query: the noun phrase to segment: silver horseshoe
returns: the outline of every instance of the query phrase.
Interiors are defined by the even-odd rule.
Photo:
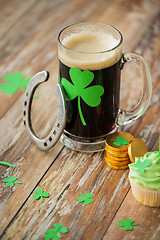
[[[65,127],[66,121],[66,108],[62,90],[59,84],[57,84],[56,89],[56,93],[58,109],[57,119],[55,124],[48,136],[42,139],[38,138],[35,133],[32,127],[31,120],[31,106],[33,98],[34,93],[37,87],[42,83],[48,80],[49,78],[49,72],[45,71],[42,71],[33,76],[28,85],[25,92],[23,107],[23,121],[29,136],[30,136],[31,140],[42,150],[46,150],[50,148],[56,144],[62,134]]]

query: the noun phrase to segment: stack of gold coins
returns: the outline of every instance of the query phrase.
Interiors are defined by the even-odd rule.
[[[105,159],[106,163],[110,168],[120,170],[127,169],[130,162],[134,162],[135,161],[135,157],[139,157],[144,155],[147,151],[147,149],[145,143],[139,138],[135,138],[130,134],[126,132],[117,132],[115,133],[107,136],[106,140],[105,149]]]
[[[128,147],[131,142],[134,138],[131,134],[124,132],[117,132],[113,134],[107,136],[106,140],[105,149],[106,149],[105,154],[105,160],[107,164],[110,168],[123,170],[121,169],[127,169],[130,162],[130,158],[128,152]]]

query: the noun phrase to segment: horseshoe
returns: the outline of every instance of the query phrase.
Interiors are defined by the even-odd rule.
[[[63,94],[63,90],[59,84],[57,84],[56,89],[56,95],[57,99],[58,111],[57,118],[54,126],[48,136],[42,139],[38,138],[35,133],[32,127],[31,120],[31,107],[34,93],[37,87],[42,83],[48,80],[49,78],[49,72],[45,71],[42,71],[33,76],[28,85],[26,89],[24,98],[23,107],[23,121],[29,136],[30,136],[31,140],[42,150],[47,150],[54,146],[57,142],[62,134],[65,127],[66,121],[66,108],[64,99]]]

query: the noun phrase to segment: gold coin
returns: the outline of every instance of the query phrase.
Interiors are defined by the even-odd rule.
[[[107,149],[112,152],[114,153],[117,152],[123,152],[128,151],[128,147],[132,139],[133,141],[134,137],[130,134],[126,132],[117,132],[112,134],[111,134],[106,137],[106,149]],[[128,140],[128,144],[124,144],[125,140]],[[115,145],[115,143],[120,144],[120,146]],[[118,138],[122,138],[123,139],[118,139]]]
[[[129,151],[123,152],[112,152],[107,149],[106,148],[106,152],[110,154],[111,156],[115,157],[119,156],[117,157],[125,158],[129,157],[128,152]]]
[[[115,150],[111,149],[108,145],[105,145],[105,149],[111,153],[116,154],[117,154],[121,153],[127,155],[128,153],[128,146],[126,150],[122,151],[117,149]]]
[[[131,162],[130,161],[129,155],[126,156],[128,157],[122,157],[120,156],[122,155],[118,154],[115,156],[114,156],[110,154],[108,154],[110,153],[106,151],[105,153],[105,157],[106,157],[111,161],[117,161],[122,162],[127,161]]]
[[[136,138],[132,140],[128,148],[128,152],[129,156],[131,162],[134,163],[135,161],[135,157],[139,157],[144,156],[147,152],[147,148],[145,144],[142,139],[138,138]]]
[[[128,165],[124,166],[115,166],[111,164],[107,161],[106,160],[106,164],[111,168],[117,170],[123,170],[128,168]]]
[[[117,161],[113,162],[115,161],[110,161],[110,159],[106,158],[104,159],[109,162],[111,165],[118,166],[125,166],[131,163],[130,161],[120,162]]]
[[[129,163],[130,165],[130,161],[121,162],[115,161],[116,162],[111,161],[107,158],[105,158],[105,161],[114,166],[118,166],[116,167],[123,166],[128,166]]]

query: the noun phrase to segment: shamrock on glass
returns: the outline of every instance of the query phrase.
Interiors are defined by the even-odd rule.
[[[84,102],[90,106],[91,107],[95,107],[99,105],[101,101],[101,100],[100,96],[103,95],[104,91],[104,90],[103,86],[99,85],[88,87],[87,86],[92,82],[94,78],[94,74],[92,72],[88,71],[82,71],[76,68],[71,68],[69,72],[71,80],[72,80],[73,84],[70,83],[67,79],[63,78],[62,79],[62,84],[64,88],[66,93],[65,98],[66,101],[70,101],[78,97],[78,109],[81,120],[83,125],[85,126],[86,124],[81,108],[80,102],[80,98],[82,98]]]
[[[116,132],[119,125],[125,125],[140,117],[146,110],[150,102],[152,89],[150,76],[148,67],[143,57],[135,53],[122,54],[122,46],[123,38],[121,33],[113,27],[99,23],[86,23],[73,24],[63,29],[58,36],[58,56],[59,60],[58,79],[58,83],[56,87],[57,104],[58,104],[57,120],[50,133],[44,139],[39,139],[33,131],[31,123],[31,106],[33,94],[38,85],[49,79],[49,73],[45,71],[36,74],[29,83],[25,94],[23,110],[23,119],[27,130],[31,138],[41,150],[47,150],[56,144],[59,139],[68,147],[80,151],[99,151],[105,149],[105,140],[108,134]],[[120,87],[121,71],[126,63],[131,61],[136,63],[140,68],[142,79],[142,95],[136,107],[129,111],[120,109]],[[124,142],[115,141],[116,144],[124,144]]]

